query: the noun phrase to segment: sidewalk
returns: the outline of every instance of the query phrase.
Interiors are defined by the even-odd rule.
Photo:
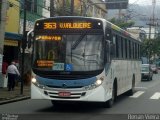
[[[23,95],[20,94],[21,90],[21,85],[20,84],[17,86],[15,86],[15,90],[13,91],[8,91],[8,88],[0,88],[0,105],[3,104],[4,104],[17,101],[27,99],[31,98],[30,97],[30,85],[24,85],[23,88]]]

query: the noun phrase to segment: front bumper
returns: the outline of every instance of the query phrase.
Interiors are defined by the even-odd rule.
[[[148,79],[147,80],[152,77],[150,75],[150,74],[142,74],[141,77],[142,80]]]
[[[47,99],[61,101],[83,101],[98,102],[102,102],[106,101],[110,99],[111,95],[107,95],[105,89],[101,86],[98,87],[94,89],[90,90],[84,90],[81,88],[68,89],[64,88],[65,89],[61,88],[48,88],[50,87],[42,88],[42,89],[38,87],[33,84],[31,84],[31,99]],[[69,92],[70,94],[70,96],[64,96],[66,97],[59,96],[59,92]]]

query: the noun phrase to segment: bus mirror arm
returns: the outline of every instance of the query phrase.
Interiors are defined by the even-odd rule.
[[[105,46],[106,50],[104,50],[108,53],[110,50],[110,43],[112,43],[108,40],[107,39],[105,45],[106,43],[106,48]]]
[[[115,46],[112,41],[106,40],[106,41],[107,46],[106,44],[107,48],[106,48],[108,52],[109,53],[111,58],[114,57],[115,51]]]
[[[107,54],[106,59],[105,57],[105,61],[108,61],[109,63],[110,59],[110,54],[111,50],[110,52],[111,41],[107,40],[106,41],[105,45],[106,43],[105,48],[105,50]]]
[[[115,45],[112,43],[111,42],[110,51],[111,56],[113,56],[115,53]]]
[[[33,30],[30,30],[27,34],[27,42],[28,46],[27,44],[29,50],[30,47],[31,48],[33,40]]]

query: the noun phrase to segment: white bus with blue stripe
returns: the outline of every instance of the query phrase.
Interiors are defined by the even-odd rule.
[[[140,44],[141,42],[133,37],[127,32],[109,22],[104,19],[96,18],[66,16],[68,17],[57,17],[41,19],[36,21],[33,31],[28,34],[28,43],[33,42],[32,47],[33,47],[32,58],[32,72],[33,70],[31,89],[31,99],[47,99],[51,100],[54,105],[65,101],[66,102],[74,101],[77,102],[99,102],[103,103],[105,107],[111,107],[117,96],[123,93],[127,92],[133,94],[134,89],[136,84],[141,80],[141,72],[140,67],[141,63],[140,56]]]

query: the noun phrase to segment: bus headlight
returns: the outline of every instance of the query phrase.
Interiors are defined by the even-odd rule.
[[[97,79],[95,83],[88,86],[85,86],[85,90],[90,90],[95,88],[99,86],[103,83],[104,77],[100,77],[102,78]]]
[[[101,85],[103,80],[99,79],[95,82],[96,86],[97,86]]]
[[[31,79],[32,83],[36,83],[37,82],[36,78],[33,78]]]
[[[44,85],[38,83],[37,79],[35,77],[34,76],[31,80],[34,85],[42,89],[46,88],[45,87]]]

